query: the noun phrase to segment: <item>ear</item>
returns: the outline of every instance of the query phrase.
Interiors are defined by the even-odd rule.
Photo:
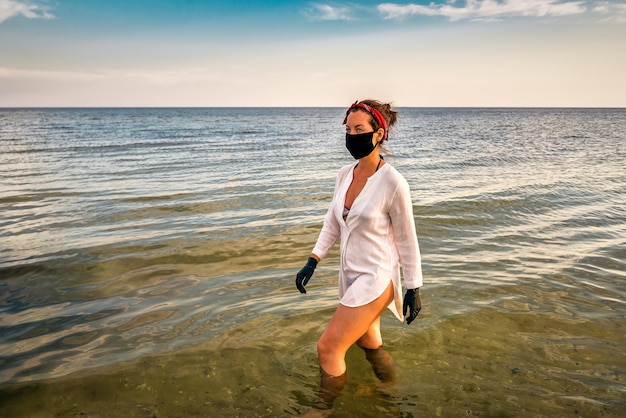
[[[375,134],[376,140],[377,143],[383,141],[384,135],[385,132],[383,128],[379,128]]]

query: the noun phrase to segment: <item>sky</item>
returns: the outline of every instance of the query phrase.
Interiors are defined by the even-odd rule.
[[[434,107],[626,107],[626,1],[579,0],[473,0],[381,1],[219,0],[0,0],[0,107],[175,107],[344,106],[358,99],[373,98],[393,102],[395,106]]]

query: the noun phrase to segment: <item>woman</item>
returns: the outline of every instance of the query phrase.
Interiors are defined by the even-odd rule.
[[[384,381],[393,380],[393,362],[389,354],[381,349],[380,316],[388,306],[401,322],[408,311],[407,325],[416,318],[421,308],[419,288],[422,284],[421,261],[415,229],[409,186],[405,179],[381,155],[382,142],[388,139],[388,129],[396,123],[397,112],[391,110],[391,106],[374,100],[365,100],[352,104],[346,113],[346,148],[358,162],[342,167],[338,174],[332,201],[316,244],[306,264],[296,275],[296,285],[301,293],[306,293],[305,287],[312,276],[318,263],[341,236],[340,255],[339,288],[340,303],[317,344],[317,348],[322,376],[321,380],[319,409],[329,409],[345,384],[346,376],[345,353],[354,342],[364,350],[378,377]],[[401,262],[405,285],[408,290],[402,303],[399,262]]]

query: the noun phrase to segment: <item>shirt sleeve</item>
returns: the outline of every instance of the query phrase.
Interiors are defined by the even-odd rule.
[[[333,206],[332,203],[326,214],[323,225],[312,253],[316,255],[321,260],[326,256],[329,251],[335,244],[340,234],[340,228],[333,213]]]
[[[402,179],[397,188],[391,203],[390,211],[389,212],[402,268],[405,286],[408,289],[420,288],[423,284],[423,280],[421,266],[421,257],[415,228],[415,224],[409,186],[406,180]]]
[[[339,187],[346,171],[346,167],[345,167],[339,171],[336,179],[334,192],[332,201],[324,219],[323,226],[321,230],[316,243],[312,252],[314,254],[321,260],[323,259],[334,245],[339,237],[341,232],[340,226],[337,221],[336,217],[334,215],[334,207],[337,203],[337,196]]]

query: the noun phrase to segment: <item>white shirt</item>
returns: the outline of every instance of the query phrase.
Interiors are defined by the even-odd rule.
[[[322,229],[312,252],[322,260],[341,236],[339,282],[339,293],[341,304],[350,307],[362,306],[373,301],[383,293],[391,280],[394,287],[394,301],[388,306],[396,317],[402,322],[402,289],[400,281],[400,261],[405,285],[409,289],[421,287],[423,283],[421,268],[421,258],[415,228],[409,185],[401,174],[389,164],[385,164],[368,179],[364,187],[353,203],[347,218],[343,220],[343,211],[346,193],[353,179],[353,172],[356,162],[341,168],[337,176],[333,198],[326,215]]]

